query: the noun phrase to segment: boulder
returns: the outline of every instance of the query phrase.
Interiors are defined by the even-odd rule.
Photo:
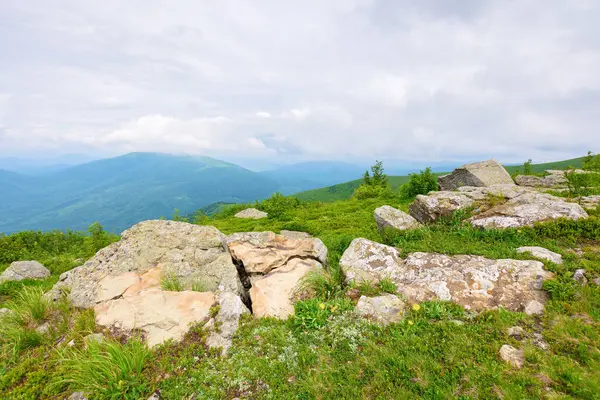
[[[542,247],[534,246],[523,246],[525,247],[520,247],[516,249],[517,253],[529,253],[533,256],[537,258],[549,261],[559,265],[563,263],[563,260],[561,255],[557,253],[551,251]]]
[[[525,359],[523,350],[517,349],[512,346],[508,345],[503,345],[499,351],[499,355],[502,360],[511,366],[517,368],[523,368]]]
[[[355,239],[342,257],[340,265],[348,281],[364,280],[375,283],[384,278],[389,278],[396,284],[400,293],[410,302],[420,302],[432,300],[443,300],[452,301],[474,311],[478,311],[503,307],[510,310],[538,313],[546,301],[546,294],[542,289],[542,280],[552,278],[552,273],[544,270],[541,262],[506,259],[494,260],[472,255],[462,255],[450,256],[434,253],[412,253],[404,260],[400,259],[397,249],[363,239]]]
[[[255,208],[249,208],[238,212],[235,216],[236,218],[251,219],[260,219],[267,218],[268,214]]]
[[[517,185],[529,187],[544,188],[562,188],[566,187],[568,182],[565,176],[564,171],[558,170],[546,170],[547,175],[542,177],[530,175],[519,175],[515,177],[515,181]]]
[[[280,230],[280,235],[282,235],[288,238],[293,239],[305,239],[312,238],[312,237],[309,233],[297,231],[284,230]]]
[[[294,312],[293,304],[298,297],[301,280],[310,272],[321,268],[327,263],[327,249],[321,240],[316,238],[308,238],[301,235],[278,235],[272,232],[249,232],[245,233],[235,233],[226,239],[231,256],[244,276],[244,286],[249,292],[253,312],[256,317],[267,316],[285,318]]]
[[[229,349],[232,343],[233,334],[237,331],[241,316],[250,312],[239,296],[230,292],[220,292],[217,297],[219,310],[216,316],[207,323],[204,327],[209,329],[210,333],[205,344],[212,348],[221,348],[224,354]]]
[[[531,226],[538,222],[564,218],[575,220],[588,217],[587,213],[578,204],[566,202],[560,198],[546,194],[536,193],[524,193],[500,205],[476,215],[469,219],[470,223],[475,227],[487,229],[513,228],[525,226]]]
[[[370,297],[362,296],[358,301],[355,312],[360,316],[373,319],[377,323],[384,325],[401,321],[403,318],[405,310],[405,302],[400,299],[399,297],[392,294],[385,294],[385,295],[374,297]]]
[[[473,206],[475,201],[465,194],[456,192],[432,192],[427,195],[417,195],[415,200],[409,207],[409,214],[420,223],[430,223],[435,221],[441,217],[449,216],[457,210],[464,209]]]
[[[590,196],[585,196],[580,198],[580,202],[581,206],[585,209],[591,209],[591,210],[595,209],[600,206],[600,195],[592,195]]]
[[[51,274],[49,270],[42,264],[36,261],[15,261],[0,275],[0,283],[6,281],[20,281],[26,279],[43,279],[49,277]]]
[[[379,231],[383,231],[387,228],[402,230],[412,229],[420,226],[419,222],[410,215],[404,212],[387,205],[385,205],[374,210],[374,215]]]
[[[438,183],[440,190],[453,190],[463,186],[471,186],[480,187],[501,184],[514,184],[510,175],[501,164],[494,160],[488,160],[486,161],[478,162],[464,165],[456,169],[450,174],[438,178]]]
[[[144,221],[123,232],[121,240],[101,250],[91,259],[82,266],[65,273],[48,295],[55,299],[63,290],[68,289],[69,298],[76,307],[94,308],[98,325],[127,331],[142,330],[150,346],[158,345],[168,339],[180,340],[186,332],[190,324],[209,320],[211,307],[218,303],[220,293],[229,292],[233,295],[248,298],[236,269],[227,250],[226,237],[214,227],[194,225],[182,222],[166,221]],[[184,290],[180,292],[163,290],[161,283],[166,275],[179,281]],[[202,287],[202,292],[190,290]]]
[[[347,283],[358,282],[369,282],[376,283],[381,279],[391,276],[402,262],[399,252],[395,247],[388,246],[362,238],[358,238],[353,240],[342,256],[339,263],[344,273],[345,277]]]
[[[156,220],[142,222],[123,232],[121,240],[101,250],[83,265],[63,274],[52,290],[51,295],[56,298],[63,289],[70,289],[69,298],[76,307],[89,308],[96,304],[120,297],[129,288],[136,285],[145,285],[146,289],[150,287],[160,287],[161,277],[168,274],[179,280],[186,289],[191,289],[195,283],[200,283],[208,291],[230,291],[241,296],[245,294],[236,269],[227,251],[224,235],[214,227],[194,225],[182,222]],[[145,279],[141,277],[146,274]]]

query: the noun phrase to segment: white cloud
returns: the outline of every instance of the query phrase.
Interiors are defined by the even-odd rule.
[[[0,152],[21,153],[43,149],[54,152],[99,151],[114,153],[129,151],[166,151],[256,157],[286,158],[396,158],[410,160],[461,160],[494,156],[504,161],[548,160],[579,155],[598,146],[600,95],[600,3],[588,0],[547,2],[536,0],[519,2],[467,0],[450,4],[444,0],[414,1],[354,0],[317,1],[231,0],[222,2],[145,0],[116,1],[33,0],[25,2],[7,1],[0,3],[0,47],[4,56],[0,68]]]

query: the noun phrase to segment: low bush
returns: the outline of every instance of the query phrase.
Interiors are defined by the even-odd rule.
[[[424,195],[432,191],[438,190],[438,184],[437,177],[428,166],[425,170],[421,170],[418,174],[414,173],[409,175],[409,182],[400,188],[400,193],[403,198],[412,198],[420,194]]]

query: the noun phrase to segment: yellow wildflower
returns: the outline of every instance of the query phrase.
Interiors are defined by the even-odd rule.
[[[326,307],[324,303],[320,303],[319,306],[321,310],[324,310],[325,308]]]
[[[415,311],[419,311],[421,307],[420,306],[419,304],[414,304],[413,303],[412,308]]]
[[[334,306],[331,308],[331,312],[335,312],[338,308],[338,306]]]
[[[407,324],[412,326],[413,325],[413,321],[411,320],[410,320],[407,322],[409,323]]]

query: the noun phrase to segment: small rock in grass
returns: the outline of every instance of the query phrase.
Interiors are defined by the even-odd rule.
[[[508,345],[503,345],[499,351],[499,355],[502,360],[508,364],[516,368],[522,368],[524,364],[524,351],[520,349],[517,349],[512,346]]]
[[[88,400],[88,399],[84,394],[83,392],[74,392],[76,393],[72,393],[68,398],[68,400]]]
[[[600,278],[594,278],[596,279],[592,279],[594,280],[592,281],[595,285],[600,286]]]
[[[251,219],[262,219],[267,217],[268,215],[267,213],[259,210],[255,208],[249,208],[238,212],[235,216],[236,218]]]
[[[534,246],[523,246],[525,247],[520,247],[516,249],[517,253],[529,253],[534,257],[552,262],[556,264],[563,264],[562,256],[559,254],[551,251],[542,247]]]
[[[50,329],[50,324],[47,322],[45,322],[37,327],[36,330],[38,333],[43,334],[47,334]]]
[[[548,343],[544,340],[543,335],[539,333],[534,333],[533,336],[533,345],[537,347],[542,350],[547,350],[549,347]]]
[[[160,400],[161,398],[161,397],[159,392],[155,392],[147,399],[150,400]]]
[[[525,330],[521,327],[517,326],[512,326],[514,327],[509,328],[507,332],[509,337],[510,336],[519,341],[523,339],[526,335],[526,334]]]
[[[7,308],[0,308],[0,318],[2,318],[6,316],[8,316],[13,313],[13,311]]]
[[[529,302],[525,308],[524,312],[528,315],[539,315],[543,313],[544,309],[544,305],[536,300],[532,300],[534,301]]]
[[[405,303],[397,296],[390,294],[380,296],[370,297],[362,296],[359,300],[356,309],[357,314],[364,317],[372,317],[377,322],[383,325],[398,322],[403,319],[405,308]]]
[[[586,271],[585,269],[577,269],[574,273],[572,277],[578,284],[582,285],[582,286],[587,284]]]
[[[49,277],[51,274],[49,270],[42,264],[36,261],[15,261],[0,275],[0,282],[9,281],[18,281],[26,279],[43,279]]]

